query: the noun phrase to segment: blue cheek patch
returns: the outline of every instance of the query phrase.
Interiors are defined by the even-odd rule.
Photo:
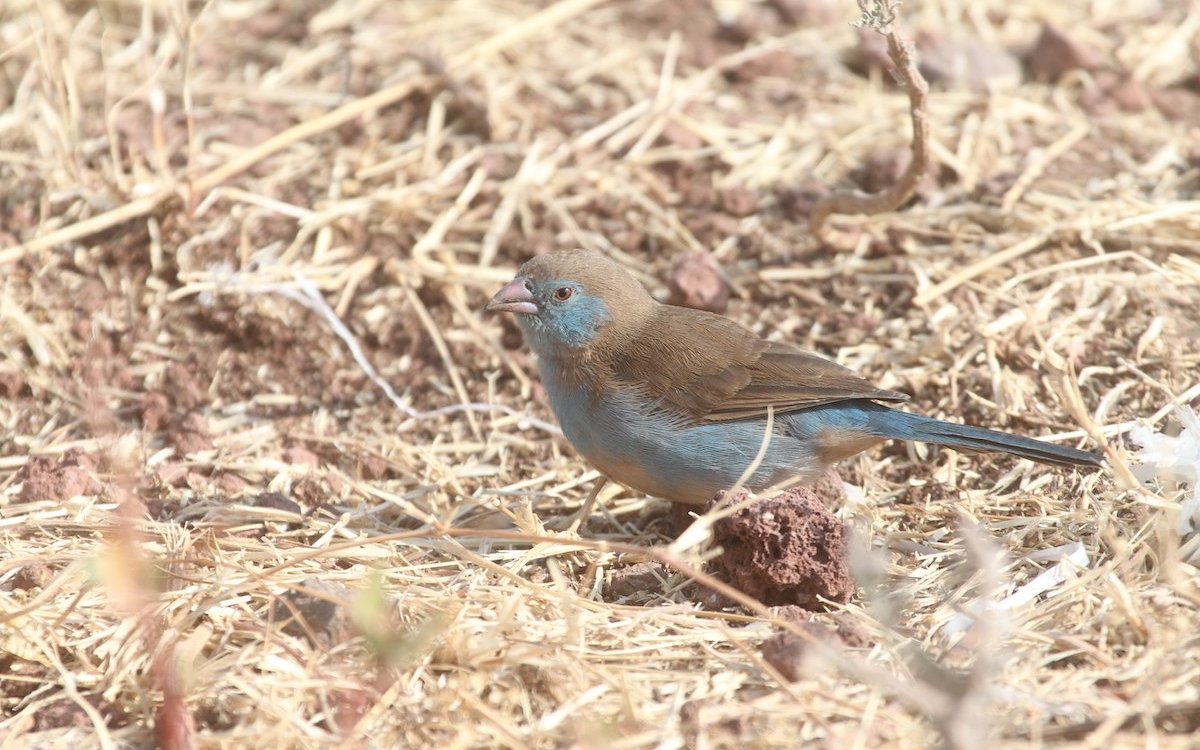
[[[575,297],[566,303],[556,304],[557,309],[551,309],[547,326],[560,344],[572,348],[582,347],[590,343],[600,327],[610,319],[606,304],[599,299],[579,292]]]
[[[569,301],[560,303],[553,301],[546,302],[536,319],[518,315],[518,320],[532,348],[542,354],[549,353],[555,348],[576,349],[590,344],[601,327],[611,320],[607,305],[600,299],[577,290],[575,294]],[[569,282],[549,282],[546,287],[570,286]]]

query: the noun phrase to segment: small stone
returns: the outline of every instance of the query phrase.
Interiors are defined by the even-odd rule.
[[[665,125],[659,137],[659,143],[673,146],[685,150],[696,150],[703,146],[703,140],[694,131],[679,123],[672,120]]]
[[[859,75],[867,77],[878,71],[886,73],[886,80],[892,80],[891,73],[894,67],[888,54],[886,38],[874,31],[866,29],[858,29],[858,42],[847,54],[845,58],[845,64],[852,71]]]
[[[721,29],[722,36],[734,42],[741,44],[776,34],[781,20],[780,15],[775,9],[759,3],[751,3],[746,7],[728,24]]]
[[[1155,107],[1155,101],[1150,92],[1130,74],[1111,70],[1099,70],[1094,73],[1095,88],[1083,96],[1082,103],[1085,108],[1095,114],[1113,110],[1130,113],[1140,112]]]
[[[668,303],[721,314],[727,309],[732,290],[710,253],[699,251],[692,251],[684,254],[678,258],[670,270],[667,281],[669,290]]]
[[[917,38],[918,57],[920,71],[930,84],[938,84],[949,89],[974,91],[982,93],[1018,85],[1022,78],[1022,67],[1016,56],[977,37],[967,36],[949,37],[922,31]]]
[[[219,472],[213,478],[213,484],[216,489],[226,495],[235,495],[250,486],[243,478],[236,474],[228,472]]]
[[[293,465],[306,466],[315,468],[320,465],[320,458],[313,452],[301,446],[294,446],[285,450],[284,457],[286,462]]]
[[[785,605],[770,607],[771,615],[776,618],[790,622],[798,625],[810,622],[812,618],[812,612],[797,605]]]
[[[645,595],[661,592],[662,582],[668,578],[668,572],[661,564],[653,562],[643,562],[610,571],[606,579],[604,592],[606,601],[611,601],[632,598],[641,600],[647,598]]]
[[[1194,123],[1200,123],[1200,94],[1190,86],[1176,85],[1150,93],[1156,106],[1165,118]]]
[[[193,411],[186,414],[174,423],[167,436],[167,441],[180,455],[184,455],[209,450],[214,447],[206,420],[202,414]]]
[[[0,399],[11,400],[15,399],[27,393],[27,383],[24,377],[19,370],[5,368],[0,371]]]
[[[359,457],[359,472],[362,478],[369,481],[373,481],[382,479],[387,476],[389,469],[388,462],[384,459],[373,454],[364,454]]]
[[[156,472],[159,481],[165,486],[180,487],[184,486],[188,470],[186,465],[180,463],[168,462],[161,465]]]
[[[740,65],[727,71],[726,75],[730,80],[744,82],[763,77],[791,78],[797,75],[800,69],[800,62],[792,53],[784,49],[778,48],[764,51],[746,60]]]
[[[760,648],[764,660],[775,668],[789,681],[797,681],[803,677],[805,660],[813,641],[788,630],[779,633],[764,642]],[[798,627],[816,641],[830,643],[838,640],[835,632],[823,624],[814,621],[796,622]]]
[[[67,697],[48,704],[38,709],[33,717],[33,732],[39,732],[70,727],[84,729],[93,727],[91,721],[84,709]]]
[[[769,0],[769,5],[773,7],[784,22],[800,27],[811,27],[831,25],[843,20],[842,10],[830,0]]]
[[[1104,64],[1101,55],[1069,34],[1064,30],[1052,25],[1047,24],[1042,27],[1040,35],[1025,57],[1025,63],[1034,79],[1054,82],[1070,71],[1076,69],[1092,70]]]
[[[22,487],[19,498],[22,502],[51,501],[64,501],[87,493],[89,489],[98,489],[98,485],[92,480],[88,466],[83,466],[79,455],[72,453],[64,456],[57,461],[49,456],[31,456],[22,470]]]
[[[14,575],[11,582],[14,589],[30,591],[42,589],[53,580],[56,571],[41,561],[34,561],[21,567]]]
[[[207,490],[210,484],[209,478],[202,473],[188,470],[185,475],[184,480],[185,486],[194,491],[199,492]]]
[[[164,372],[163,384],[166,394],[175,408],[181,410],[194,410],[207,403],[209,399],[207,391],[197,381],[194,375],[185,365],[176,362],[168,365]]]
[[[874,645],[874,639],[870,632],[847,612],[842,612],[835,615],[836,627],[836,634],[844,646],[848,648],[868,648]]]
[[[760,201],[757,192],[744,187],[722,189],[719,193],[719,199],[722,210],[733,216],[740,217],[745,217],[754,213],[759,209]]]
[[[867,155],[863,165],[854,172],[853,177],[863,190],[869,193],[877,193],[887,190],[900,181],[912,162],[912,152],[907,148],[887,148],[874,151]],[[915,194],[917,199],[926,200],[938,192],[938,181],[933,173],[934,166],[918,182]]]
[[[807,220],[817,203],[827,197],[831,192],[828,186],[821,182],[814,180],[808,180],[782,192],[778,197],[781,207],[791,220]]]
[[[750,730],[743,715],[723,716],[722,705],[719,701],[712,699],[693,699],[684,703],[680,710],[680,724],[683,731],[687,747],[704,747],[706,743],[699,737],[713,738],[713,729],[719,729],[722,733],[740,738]],[[719,745],[725,746],[724,742]]]
[[[244,504],[256,507],[269,508],[302,515],[304,511],[301,505],[279,492],[265,492],[246,499]]]
[[[307,638],[315,645],[326,645],[343,640],[348,628],[347,610],[352,600],[352,592],[345,587],[315,578],[309,578],[300,582],[298,589],[289,591],[281,596],[272,609],[272,618],[284,633],[299,638]]]
[[[811,485],[811,489],[816,496],[822,500],[825,506],[831,511],[837,509],[846,499],[846,488],[836,468],[830,468],[823,476]]]
[[[85,710],[70,698],[62,698],[42,707],[34,714],[32,732],[39,732],[59,729],[76,728],[87,730],[93,730],[93,723]],[[125,718],[116,706],[102,697],[82,697],[89,702],[110,729],[122,726],[125,722]]]
[[[151,432],[158,432],[166,426],[170,419],[170,402],[166,395],[160,392],[145,393],[141,401],[141,418],[144,428]]]
[[[638,251],[642,246],[646,238],[645,234],[639,230],[627,228],[618,231],[613,234],[611,238],[614,244],[620,249],[625,252],[630,253]]]
[[[714,572],[736,588],[768,605],[794,605],[813,610],[823,609],[822,599],[839,602],[848,601],[855,591],[855,583],[847,564],[847,528],[825,506],[824,502],[809,488],[802,487],[787,491],[773,498],[764,498],[717,522],[714,526],[714,543],[725,551],[714,563]],[[740,493],[730,504],[740,503],[746,493]],[[719,502],[723,492],[713,502]]]

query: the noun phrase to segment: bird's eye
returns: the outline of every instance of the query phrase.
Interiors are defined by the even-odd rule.
[[[555,290],[553,294],[554,299],[559,302],[564,302],[568,300],[573,296],[574,290],[570,287],[562,287]]]

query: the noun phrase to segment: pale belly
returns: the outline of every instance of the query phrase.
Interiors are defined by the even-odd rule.
[[[689,504],[706,504],[718,492],[734,485],[754,460],[763,442],[766,419],[756,419],[695,425],[684,424],[635,396],[610,396],[596,402],[564,392],[545,380],[552,407],[565,434],[577,451],[609,478],[651,495]],[[777,422],[763,460],[744,486],[757,491],[796,476],[807,481],[815,480],[826,468],[811,444],[793,435],[786,420]]]

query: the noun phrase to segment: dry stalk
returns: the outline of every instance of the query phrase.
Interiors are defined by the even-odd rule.
[[[913,135],[910,145],[912,159],[896,183],[882,192],[870,194],[859,191],[837,192],[823,198],[814,205],[809,217],[809,233],[822,243],[845,250],[855,244],[851,239],[827,227],[828,218],[835,214],[873,215],[895,210],[904,204],[915,192],[920,182],[930,170],[932,162],[930,151],[930,129],[927,107],[928,84],[918,70],[913,43],[899,33],[896,27],[897,9],[900,3],[895,0],[858,0],[863,16],[855,25],[874,29],[886,37],[889,57],[894,64],[893,75],[908,94]]]

